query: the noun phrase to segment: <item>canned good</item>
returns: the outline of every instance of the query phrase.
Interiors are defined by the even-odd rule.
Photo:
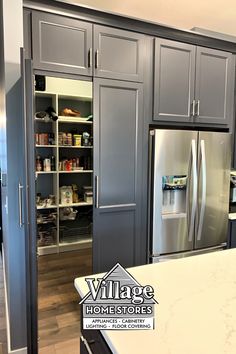
[[[76,134],[74,134],[73,137],[73,145],[76,146],[81,146],[82,139],[82,135]]]

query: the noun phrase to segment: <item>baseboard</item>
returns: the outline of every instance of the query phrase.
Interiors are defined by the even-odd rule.
[[[11,350],[10,345],[10,332],[9,317],[8,304],[7,291],[6,280],[5,265],[4,248],[2,244],[2,252],[3,270],[4,286],[5,304],[6,320],[7,338],[7,342],[8,354],[27,354],[27,348],[22,348],[15,350]]]

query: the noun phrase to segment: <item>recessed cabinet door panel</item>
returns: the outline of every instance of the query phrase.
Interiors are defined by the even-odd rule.
[[[196,97],[197,107],[196,111],[197,115],[195,120],[199,122],[206,123],[227,124],[229,123],[233,113],[233,94],[234,76],[233,55],[227,52],[219,51],[207,48],[197,47],[196,76]]]
[[[75,74],[92,75],[92,70],[89,58],[90,53],[90,48],[92,48],[92,25],[88,23],[50,14],[43,14],[35,12],[32,19],[33,23],[33,54],[34,66],[35,68]]]
[[[101,79],[94,79],[94,173],[95,177],[94,186],[95,201],[94,216],[94,226],[93,249],[94,271],[98,272],[108,270],[110,266],[119,261],[125,266],[139,264],[140,255],[141,211],[142,160],[142,102],[143,96],[141,84]]]
[[[98,258],[99,268],[95,267],[96,271],[105,271],[110,269],[118,262],[127,268],[135,265],[135,239],[136,229],[135,210],[126,210],[108,211],[100,212],[98,223],[96,226],[99,227],[99,234],[101,239],[99,241],[95,240],[96,249],[93,249],[93,257]],[[93,238],[98,237],[97,232]]]
[[[115,29],[107,27],[94,25],[94,40],[95,62],[95,76],[123,80],[142,82],[143,80],[143,66],[144,44],[144,37],[143,35],[127,31]]]
[[[194,82],[195,60],[195,47],[187,44],[161,39],[155,38],[155,61],[154,94],[154,120],[187,122],[192,121],[191,112],[191,106],[194,96]]]

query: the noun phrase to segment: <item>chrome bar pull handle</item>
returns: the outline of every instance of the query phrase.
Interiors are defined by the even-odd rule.
[[[18,203],[19,211],[19,226],[22,227],[23,227],[24,223],[23,222],[23,201],[22,203],[23,198],[22,194],[23,190],[23,186],[20,182],[18,185],[18,201],[19,205]]]
[[[197,113],[196,111],[197,116],[200,116],[200,100],[197,100]]]
[[[81,335],[80,338],[86,348],[88,354],[93,354],[93,352],[92,352],[88,343],[86,339]]]
[[[204,219],[205,208],[206,204],[206,164],[205,145],[205,141],[203,140],[201,140],[200,145],[200,151],[201,165],[201,169],[202,187],[201,206],[199,220],[197,234],[197,240],[199,241],[201,240],[203,223]]]
[[[91,68],[92,66],[92,48],[89,48],[88,55],[88,67]]]
[[[96,193],[95,197],[96,195],[95,200],[95,206],[98,210],[99,206],[99,180],[98,176],[95,176],[95,193]]]
[[[98,69],[99,67],[99,52],[100,51],[96,50],[95,55],[95,68]]]
[[[194,117],[196,113],[195,110],[196,101],[194,99],[192,102],[192,116]]]
[[[188,238],[189,242],[192,242],[193,238],[194,230],[194,222],[197,205],[197,160],[196,145],[196,141],[192,138],[191,145],[191,160],[190,176],[188,176],[188,180],[192,174],[192,181],[193,185],[192,192],[192,205],[190,217],[190,221],[188,227]],[[188,185],[189,186],[190,185],[190,181],[189,180]]]

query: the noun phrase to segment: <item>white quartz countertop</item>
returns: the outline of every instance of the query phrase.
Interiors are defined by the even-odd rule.
[[[235,212],[233,213],[229,213],[229,220],[236,220],[236,213]]]
[[[113,353],[128,354],[236,354],[236,248],[207,254],[184,258],[161,263],[129,268],[129,271],[141,285],[153,285],[155,292],[155,299],[160,303],[155,306],[155,330],[133,330],[125,331],[113,330],[101,331]],[[89,291],[84,278],[77,278],[74,285],[82,297]]]

